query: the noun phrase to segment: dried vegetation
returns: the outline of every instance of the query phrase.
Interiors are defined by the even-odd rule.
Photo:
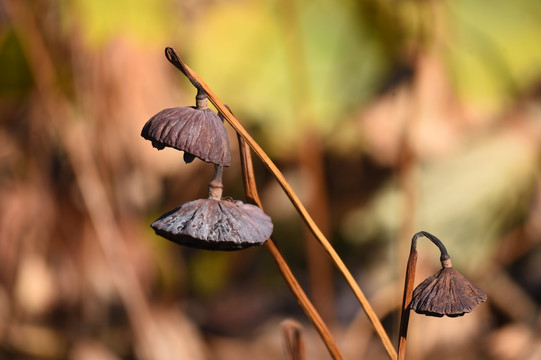
[[[139,137],[145,122],[162,109],[193,103],[192,90],[183,93],[176,73],[162,57],[163,44],[144,45],[120,33],[100,46],[87,44],[80,24],[60,21],[73,10],[49,1],[5,0],[0,5],[0,58],[5,65],[0,71],[0,357],[12,359],[252,359],[279,358],[286,349],[289,358],[328,359],[325,347],[289,292],[266,252],[252,249],[237,253],[218,254],[181,248],[156,236],[149,226],[163,211],[206,195],[213,167],[198,160],[184,166],[179,152],[168,149],[158,153]],[[301,194],[309,210],[367,292],[370,301],[389,334],[396,334],[405,258],[411,235],[420,226],[443,233],[458,268],[487,293],[489,302],[471,315],[454,319],[413,316],[408,342],[408,359],[538,359],[541,352],[539,310],[540,296],[541,183],[538,178],[541,137],[539,79],[534,70],[527,85],[515,89],[508,107],[491,113],[466,106],[466,101],[457,96],[441,57],[432,49],[420,49],[407,62],[408,75],[370,98],[341,103],[349,111],[338,120],[325,116],[320,127],[303,127],[293,137],[280,118],[267,121],[271,139],[265,139],[265,121],[253,118],[255,105],[238,101],[231,106],[253,127],[256,139],[275,149],[272,153]],[[289,203],[278,195],[267,173],[255,162],[262,199],[278,230],[277,242],[303,283],[309,283],[310,294],[346,358],[387,359],[369,321],[327,262],[327,254],[306,244],[314,243],[295,216]],[[241,196],[238,149],[232,146],[231,167],[223,179],[232,194]],[[419,278],[433,274],[439,265],[419,257]],[[245,87],[253,94],[264,81],[253,87],[233,84],[219,96],[235,98],[232,90]],[[305,330],[289,323],[281,335],[280,320],[292,316],[304,324]],[[311,113],[297,103],[295,117],[305,125]],[[284,93],[300,102],[310,100],[303,89]],[[197,18],[202,8],[184,5],[182,9]],[[364,1],[360,12],[369,12],[371,5]],[[383,8],[376,22],[389,15]]]

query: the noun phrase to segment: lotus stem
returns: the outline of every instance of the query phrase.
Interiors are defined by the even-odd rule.
[[[440,261],[443,263],[444,260],[446,260],[450,259],[450,256],[446,248],[440,239],[439,239],[435,236],[427,232],[423,231],[420,231],[414,235],[412,239],[412,243],[411,244],[412,248],[416,249],[417,239],[424,236],[425,237],[432,241],[439,249],[441,254],[440,257]]]
[[[196,101],[196,106],[197,110],[204,110],[208,108],[208,102],[206,94],[202,88],[197,88]]]
[[[274,259],[281,273],[297,300],[299,304],[320,335],[328,350],[333,359],[344,359],[327,326],[311,302],[293,274],[287,263],[274,243],[272,239],[268,239],[265,244],[271,255]],[[241,163],[245,193],[248,201],[262,208],[256,184],[250,150],[245,140],[238,134],[238,139],[241,158]]]
[[[209,184],[209,193],[208,198],[211,199],[217,200],[221,200],[222,196],[223,188],[222,178],[223,174],[223,166],[217,165],[215,165],[214,168],[215,169],[213,178]]]

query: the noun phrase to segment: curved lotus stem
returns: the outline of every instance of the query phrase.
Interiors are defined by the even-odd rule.
[[[424,236],[425,237],[432,241],[440,250],[441,255],[439,260],[443,262],[445,259],[450,259],[450,255],[449,255],[447,250],[442,241],[435,236],[427,232],[423,231],[420,231],[413,236],[411,245],[412,249],[416,249],[417,239]]]

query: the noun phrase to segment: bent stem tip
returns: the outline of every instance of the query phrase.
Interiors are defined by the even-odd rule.
[[[206,99],[206,93],[201,85],[195,78],[187,69],[186,66],[180,58],[176,53],[173,48],[169,47],[165,47],[165,55],[168,61],[174,65],[178,69],[189,79],[192,84],[198,91],[196,99],[202,96],[199,94],[204,94]]]

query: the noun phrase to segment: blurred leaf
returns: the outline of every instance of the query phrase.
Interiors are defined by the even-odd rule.
[[[352,3],[345,1],[340,2],[324,1],[310,1],[300,13],[303,30],[303,36],[306,53],[309,87],[311,96],[309,105],[312,109],[317,127],[326,132],[333,129],[336,122],[352,107],[356,109],[373,94],[380,83],[384,74],[392,60],[384,57],[384,47],[389,44],[382,44],[381,37],[377,33],[379,24],[365,20],[371,16],[366,13],[357,11]]]
[[[443,240],[448,247],[454,262],[463,266],[478,264],[491,256],[492,246],[511,221],[515,221],[523,214],[527,212],[537,170],[537,156],[535,147],[514,133],[495,136],[481,141],[476,145],[453,157],[435,164],[424,164],[418,173],[419,187],[418,205],[415,211],[416,217],[416,229],[432,232]],[[348,240],[358,242],[367,239],[389,240],[395,238],[403,218],[403,195],[393,183],[380,192],[368,207],[351,213],[344,223],[343,230]]]
[[[219,96],[235,110],[244,112],[246,119],[255,121],[264,128],[274,152],[286,151],[303,129],[303,118],[306,113],[316,128],[327,133],[332,130],[345,114],[368,98],[374,91],[388,65],[375,31],[358,26],[362,19],[371,15],[354,11],[353,5],[348,2],[315,1],[308,4],[299,13],[299,18],[282,16],[282,7],[275,8],[263,2],[247,4],[241,3],[216,5],[200,20],[191,48],[191,65],[207,82]],[[302,74],[291,74],[295,67],[290,62],[303,60],[287,52],[296,47],[305,56],[300,68],[306,71],[306,84],[291,83],[303,78]],[[298,27],[300,35],[299,43],[289,47],[287,42],[296,41],[297,37],[288,30]],[[306,99],[307,104],[295,104],[297,98]],[[307,93],[300,97],[296,91],[305,88]],[[287,24],[288,18],[293,18],[294,24]]]
[[[512,2],[497,0],[488,4],[480,0],[468,1],[461,0],[447,3],[449,7],[445,9],[448,26],[447,37],[447,58],[459,95],[466,100],[475,102],[490,109],[498,110],[507,105],[517,93],[525,90],[541,79],[541,47],[538,42],[541,37],[541,2],[534,0],[524,0]]]
[[[236,111],[241,111],[265,124],[265,130],[274,136],[279,135],[282,140],[291,141],[294,124],[291,120],[293,116],[291,90],[288,84],[288,75],[284,70],[286,62],[285,47],[281,40],[280,30],[276,20],[260,6],[240,4],[222,4],[213,8],[201,19],[195,32],[196,36],[190,49],[193,66],[220,97]]]
[[[93,46],[99,46],[113,38],[120,36],[125,36],[144,43],[162,43],[169,37],[174,19],[170,2],[166,0],[140,0],[136,1],[124,0],[109,1],[105,0],[75,0],[73,12],[67,10],[66,17],[74,13],[82,29],[86,41]]]

